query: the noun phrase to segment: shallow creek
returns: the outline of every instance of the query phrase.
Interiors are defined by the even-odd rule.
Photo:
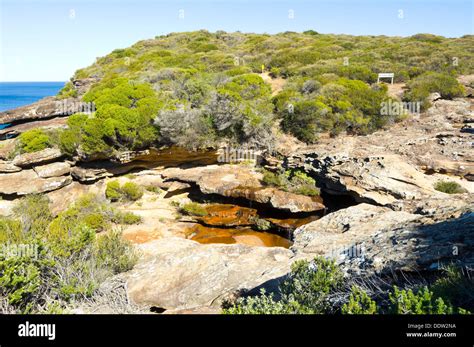
[[[294,216],[290,217],[284,215],[278,216],[278,212],[240,206],[228,203],[224,204],[214,203],[206,206],[207,215],[202,217],[193,217],[198,223],[186,230],[187,237],[201,243],[225,243],[227,244],[238,243],[256,246],[279,247],[283,247],[287,248],[291,246],[291,239],[292,231],[298,227],[319,218],[319,216],[315,215]]]
[[[256,246],[275,247],[283,247],[287,248],[291,246],[292,232],[298,227],[320,218],[322,212],[310,213],[292,213],[279,210],[244,199],[225,198],[221,196],[202,194],[198,188],[194,187],[189,189],[188,196],[191,200],[203,204],[208,214],[200,217],[195,216],[189,217],[190,227],[185,230],[186,237],[204,244],[215,243],[231,244],[236,243]],[[196,152],[190,152],[182,148],[174,147],[160,150],[150,150],[149,154],[139,156],[129,163],[111,168],[117,175],[117,171],[126,171],[146,169],[156,169],[162,167],[183,167],[202,166],[218,164],[216,151]]]

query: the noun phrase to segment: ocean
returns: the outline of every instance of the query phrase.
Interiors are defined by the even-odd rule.
[[[56,95],[65,84],[65,82],[0,82],[0,112],[12,109],[32,103],[41,99],[44,97]]]

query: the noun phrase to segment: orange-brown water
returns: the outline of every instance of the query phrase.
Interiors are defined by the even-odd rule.
[[[238,243],[256,246],[277,247],[283,247],[287,248],[291,246],[291,241],[280,235],[275,233],[257,230],[255,225],[258,219],[262,219],[258,214],[257,209],[228,204],[211,204],[204,206],[208,215],[201,217],[194,217],[200,224],[196,224],[186,230],[187,237],[201,243],[225,243],[227,244]],[[279,218],[264,218],[271,223],[273,229],[278,229],[293,230],[302,225],[306,224],[319,218],[315,215],[298,218],[289,218],[285,217]]]
[[[191,239],[204,244],[215,243],[219,243],[232,244],[237,243],[255,246],[276,247],[282,247],[289,248],[291,245],[291,241],[281,236],[271,233],[253,230],[249,228],[237,229],[225,229],[213,227],[209,227],[197,224],[187,230],[189,239]]]

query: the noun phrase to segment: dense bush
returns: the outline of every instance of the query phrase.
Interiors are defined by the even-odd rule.
[[[97,221],[110,218],[111,211],[91,196],[84,197],[54,218],[49,211],[47,198],[43,196],[32,196],[22,199],[14,212],[13,218],[1,218],[0,223],[0,245],[3,251],[0,255],[0,298],[8,312],[29,313],[59,313],[71,302],[76,302],[91,296],[105,279],[117,273],[131,269],[136,260],[135,253],[129,244],[122,239],[119,232],[110,229]],[[105,232],[96,236],[96,232],[101,230]],[[17,250],[10,253],[4,250],[13,249]],[[97,218],[100,213],[103,218]]]
[[[348,302],[344,304],[341,308],[341,312],[344,314],[376,314],[378,309],[376,302],[370,298],[370,296],[364,291],[358,287],[354,286],[351,291],[350,297]]]
[[[30,130],[26,131],[19,135],[18,146],[20,153],[30,153],[35,152],[51,147],[52,141],[49,135],[41,129],[37,128]]]
[[[225,308],[223,312],[229,314],[295,314],[317,314],[324,313],[328,307],[327,296],[331,291],[340,287],[342,283],[342,273],[333,262],[319,257],[310,262],[303,260],[297,261],[292,264],[291,272],[279,286],[279,299],[275,300],[274,295],[262,292],[260,296],[255,298],[250,297],[238,299],[237,302]]]
[[[455,78],[454,76],[445,73],[427,72],[410,81],[408,84],[409,89],[404,96],[404,100],[414,102],[420,102],[423,110],[430,106],[428,99],[429,95],[436,92],[440,94],[442,98],[450,99],[464,95],[464,89]]]
[[[306,142],[317,142],[319,132],[328,132],[333,136],[345,131],[355,134],[364,134],[385,126],[397,118],[380,115],[380,102],[387,99],[386,90],[378,86],[372,86],[379,72],[394,72],[396,82],[408,82],[410,89],[404,98],[408,101],[426,101],[426,92],[439,91],[443,97],[451,98],[460,94],[461,90],[452,76],[472,73],[474,66],[469,49],[473,44],[473,36],[451,39],[423,34],[406,37],[327,35],[310,31],[303,33],[286,32],[277,35],[212,32],[202,31],[175,33],[139,42],[129,48],[116,50],[87,67],[76,72],[74,79],[100,76],[100,79],[82,99],[96,103],[97,111],[73,131],[66,130],[61,136],[61,147],[65,153],[94,157],[113,157],[117,151],[141,149],[155,143],[180,145],[193,148],[216,146],[224,142],[260,147],[272,148],[276,118],[280,117],[283,130]],[[270,76],[286,78],[283,90],[271,100],[271,88],[260,76],[262,64]],[[68,83],[60,93],[60,97],[70,96],[74,89]],[[456,57],[461,63],[453,64],[452,57]]]

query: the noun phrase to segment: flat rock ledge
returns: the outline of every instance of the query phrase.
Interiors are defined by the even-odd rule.
[[[289,272],[293,252],[279,247],[272,248],[247,246],[238,244],[227,245],[223,244],[214,244],[204,245],[191,240],[179,238],[165,238],[141,245],[143,254],[140,261],[128,274],[127,287],[129,296],[134,303],[140,305],[160,307],[165,309],[186,310],[202,307],[219,307],[224,300],[233,298],[242,291],[247,291],[260,286],[271,286],[275,284],[275,280]]]
[[[268,204],[277,209],[289,211],[294,213],[301,212],[313,212],[321,210],[325,208],[320,197],[312,197],[283,191],[276,188],[264,186],[261,182],[262,174],[242,165],[210,165],[205,167],[199,167],[187,169],[173,168],[165,169],[161,174],[165,181],[172,181],[174,180],[182,182],[196,184],[204,194],[216,194],[227,197],[236,198],[242,198],[259,203]]]

